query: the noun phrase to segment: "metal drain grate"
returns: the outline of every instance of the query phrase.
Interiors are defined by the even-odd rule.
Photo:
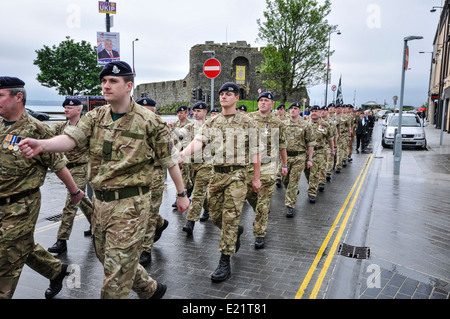
[[[59,221],[62,219],[62,213],[59,214],[58,214],[48,217],[44,218],[50,221],[58,222]]]
[[[359,247],[342,243],[340,243],[337,254],[347,257],[357,259],[369,259],[370,257],[370,248],[368,247]]]

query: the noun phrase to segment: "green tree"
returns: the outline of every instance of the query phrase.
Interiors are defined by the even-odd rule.
[[[84,40],[79,43],[67,36],[65,41],[61,42],[58,46],[55,45],[51,48],[44,45],[43,49],[36,50],[37,57],[34,61],[34,65],[36,65],[41,69],[37,76],[37,80],[45,87],[56,88],[60,95],[101,95],[101,85],[98,76],[103,67],[97,66],[97,59],[96,48],[92,46]]]
[[[330,11],[331,4],[329,0],[325,0],[323,6],[318,5],[317,1],[313,0],[266,0],[267,8],[264,14],[266,22],[257,21],[259,28],[258,37],[268,45],[262,50],[265,59],[259,68],[265,84],[269,89],[280,94],[282,103],[287,101],[288,96],[303,89],[307,86],[316,85],[323,82],[327,70],[328,38],[331,31],[335,30],[336,26],[329,25],[326,18]]]

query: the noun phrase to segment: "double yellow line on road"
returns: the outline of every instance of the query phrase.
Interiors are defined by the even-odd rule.
[[[311,293],[308,299],[315,299],[318,293],[336,250],[341,238],[358,196],[373,158],[373,153],[367,157],[364,165],[337,216],[320,248],[300,287],[294,299],[301,299],[313,275],[334,232],[348,204],[354,193],[356,193],[348,207],[347,211],[329,252]]]

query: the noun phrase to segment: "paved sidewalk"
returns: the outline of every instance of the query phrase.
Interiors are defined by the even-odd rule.
[[[375,149],[375,159],[380,159],[375,165],[376,186],[367,236],[366,246],[371,247],[371,259],[363,262],[361,269],[361,285],[355,297],[359,298],[396,299],[446,299],[450,297],[450,134],[443,132],[443,142],[440,146],[441,131],[428,124],[425,128],[428,145],[428,151],[403,149],[399,176],[393,175],[394,160],[392,149]]]

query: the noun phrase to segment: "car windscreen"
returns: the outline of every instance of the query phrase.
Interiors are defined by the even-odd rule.
[[[402,116],[402,127],[420,127],[421,125],[420,121],[418,117],[408,116]],[[392,117],[389,123],[389,126],[398,126],[399,120],[399,116],[395,116],[393,117]]]

